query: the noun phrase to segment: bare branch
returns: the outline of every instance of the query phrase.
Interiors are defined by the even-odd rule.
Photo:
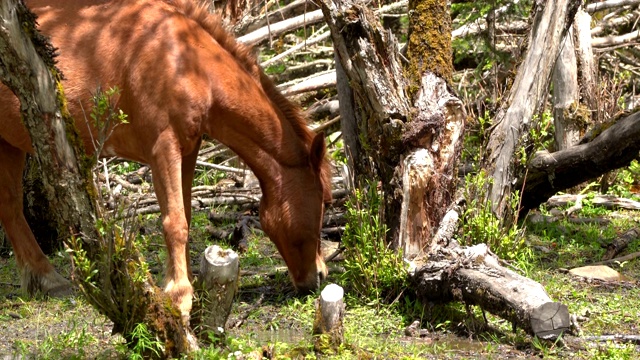
[[[635,5],[640,4],[640,0],[609,0],[605,1],[592,3],[586,6],[586,12],[592,13],[609,9],[621,7],[629,5]]]

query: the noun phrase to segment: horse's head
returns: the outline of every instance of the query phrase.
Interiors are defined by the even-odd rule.
[[[327,269],[320,250],[320,233],[325,203],[331,201],[331,194],[327,167],[325,156],[326,149],[323,134],[317,134],[313,140],[310,149],[308,165],[297,167],[284,168],[274,191],[264,192],[260,208],[260,216],[262,227],[265,232],[275,244],[286,263],[292,280],[297,290],[301,292],[306,292],[317,289],[319,285],[327,275]]]

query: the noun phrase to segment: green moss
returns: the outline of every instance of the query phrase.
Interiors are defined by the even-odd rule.
[[[93,182],[93,178],[92,167],[96,164],[97,154],[93,156],[87,156],[83,142],[79,134],[75,122],[68,109],[68,103],[61,80],[62,76],[56,67],[49,68],[56,83],[58,108],[60,109],[62,119],[65,123],[65,130],[68,141],[74,150],[78,163],[80,173],[85,184],[85,188],[94,203],[98,198],[98,194]]]
[[[573,117],[576,125],[581,129],[587,129],[588,125],[592,123],[592,113],[589,107],[582,103],[574,103],[567,111],[572,113],[568,115]],[[567,116],[567,114],[564,115]]]
[[[410,0],[409,4],[410,22],[408,45],[409,64],[405,67],[405,73],[409,80],[408,92],[412,96],[417,92],[422,74],[426,71],[430,71],[451,83],[453,71],[451,35],[451,20],[446,0]]]

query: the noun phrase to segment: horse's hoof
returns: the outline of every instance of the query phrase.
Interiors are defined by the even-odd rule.
[[[70,283],[68,284],[63,284],[49,289],[44,292],[45,295],[56,298],[61,298],[70,297],[75,295],[75,290]]]
[[[170,281],[165,287],[164,291],[168,294],[172,301],[175,307],[179,310],[181,315],[181,319],[184,325],[188,325],[189,321],[189,315],[191,311],[192,306],[193,288],[188,280],[179,285],[177,282]]]
[[[38,293],[52,297],[66,297],[74,294],[73,284],[53,270],[45,274],[36,274],[26,270],[23,272],[22,287],[29,295],[34,295]]]

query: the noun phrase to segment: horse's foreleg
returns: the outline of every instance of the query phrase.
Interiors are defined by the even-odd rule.
[[[187,321],[192,304],[193,289],[189,279],[189,269],[187,263],[188,224],[183,197],[182,160],[179,144],[171,132],[165,132],[160,137],[154,147],[154,154],[150,164],[152,169],[154,187],[161,211],[163,229],[168,256],[165,272],[165,290],[181,312],[184,321]]]
[[[192,208],[191,207],[191,201],[192,187],[196,163],[201,141],[198,142],[193,152],[182,159],[182,170],[181,168],[183,198],[185,214],[188,226],[190,226]],[[189,245],[187,241],[186,250],[187,273],[191,281],[192,279],[191,264],[190,258]]]
[[[30,294],[38,292],[54,296],[65,295],[71,293],[71,284],[56,272],[36,241],[34,236],[24,217],[23,210],[22,174],[25,160],[25,153],[9,144],[0,137],[0,221],[11,243],[21,275],[21,283],[22,289]]]

